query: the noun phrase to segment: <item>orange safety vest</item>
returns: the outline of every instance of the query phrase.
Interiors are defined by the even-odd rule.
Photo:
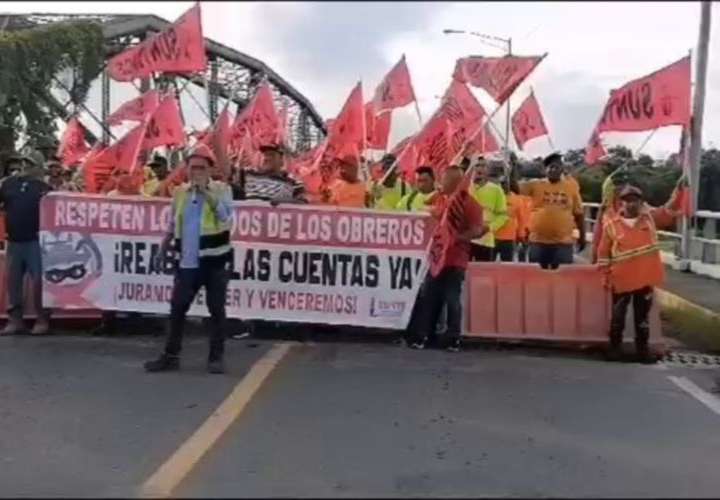
[[[655,217],[651,212],[646,211],[640,214],[634,226],[629,226],[617,212],[603,219],[603,232],[598,248],[598,264],[609,269],[612,288],[615,293],[622,293],[634,291],[647,287],[660,286],[665,280],[665,271],[658,244]]]

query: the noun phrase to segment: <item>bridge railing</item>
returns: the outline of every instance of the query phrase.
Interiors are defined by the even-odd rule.
[[[696,273],[720,279],[720,212],[703,210],[697,212],[692,221],[690,248],[690,270]],[[663,251],[663,260],[670,265],[676,264],[681,254],[682,235],[679,222],[676,231],[658,231],[660,241]],[[585,215],[590,235],[594,229],[600,205],[599,203],[584,203]]]

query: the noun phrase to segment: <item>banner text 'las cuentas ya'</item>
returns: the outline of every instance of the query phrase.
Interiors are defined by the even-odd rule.
[[[400,329],[406,326],[419,288],[427,270],[426,251],[431,233],[430,220],[427,215],[291,205],[275,207],[259,202],[234,202],[231,236],[233,255],[226,301],[228,317],[333,324],[344,324]],[[170,217],[170,203],[161,199],[108,198],[95,195],[58,193],[46,196],[41,203],[41,243],[43,254],[43,302],[45,306],[59,308],[88,308],[168,314],[173,282],[171,258],[159,270],[154,263]],[[193,315],[206,315],[205,294],[201,291],[189,312]]]

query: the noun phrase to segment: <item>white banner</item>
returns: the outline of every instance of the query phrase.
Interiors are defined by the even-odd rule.
[[[426,215],[297,205],[273,207],[261,202],[235,202],[231,235],[234,255],[226,299],[228,317],[238,318],[353,325],[399,329],[406,327],[419,288],[427,270],[427,247],[431,232],[431,221]],[[87,308],[169,314],[174,272],[169,258],[162,269],[155,269],[153,256],[157,254],[170,217],[170,202],[160,199],[113,198],[86,194],[52,193],[43,199],[41,207],[41,243],[43,251],[43,303],[48,308]],[[200,290],[189,315],[207,316],[204,290]]]

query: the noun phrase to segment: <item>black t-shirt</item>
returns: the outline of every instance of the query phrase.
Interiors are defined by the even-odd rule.
[[[41,180],[23,176],[14,176],[5,179],[0,188],[0,202],[6,213],[6,228],[9,242],[25,242],[37,240],[39,231],[39,205],[42,197],[51,190],[50,186]]]

